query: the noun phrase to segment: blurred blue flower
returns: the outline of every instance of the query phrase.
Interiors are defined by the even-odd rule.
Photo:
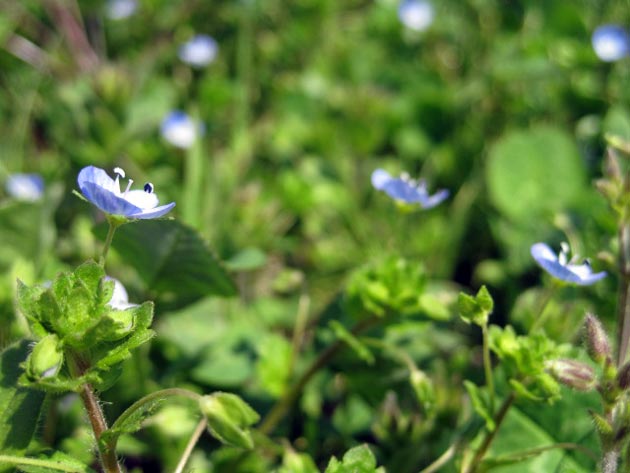
[[[424,31],[432,24],[434,17],[434,10],[432,4],[425,0],[403,0],[400,4],[398,10],[398,15],[402,24],[408,28],[415,31]]]
[[[108,0],[105,6],[105,13],[106,17],[112,20],[120,20],[125,19],[133,15],[137,9],[137,0]]]
[[[8,178],[5,184],[5,187],[7,194],[17,200],[28,201],[33,202],[39,200],[43,197],[44,189],[44,182],[41,176],[37,174],[11,174]]]
[[[194,67],[203,67],[214,61],[218,52],[218,44],[210,35],[199,34],[180,46],[178,52],[179,58],[184,62]]]
[[[626,29],[616,25],[604,25],[599,27],[593,32],[592,39],[592,46],[597,56],[602,60],[608,62],[616,61],[630,54],[630,35]]]
[[[409,204],[419,204],[424,209],[428,209],[437,206],[449,196],[449,191],[445,189],[440,190],[432,195],[429,196],[424,179],[418,181],[410,179],[406,173],[397,178],[392,177],[388,172],[382,169],[376,169],[372,174],[371,179],[372,185],[378,190],[383,191],[395,200]]]
[[[158,207],[158,200],[151,183],[146,183],[143,190],[130,190],[133,180],[129,179],[127,187],[124,192],[120,191],[119,178],[125,178],[125,172],[118,167],[113,170],[116,175],[115,181],[104,170],[93,166],[87,166],[80,171],[77,181],[82,194],[92,203],[107,214],[119,215],[134,219],[149,219],[161,217],[167,213],[175,206],[174,202]]]
[[[577,258],[568,259],[569,249],[568,245],[564,242],[561,246],[561,252],[557,256],[546,243],[535,243],[530,250],[532,256],[539,265],[552,276],[559,280],[580,285],[590,285],[604,278],[608,274],[605,272],[594,273],[587,259],[581,264],[575,264],[574,262]]]
[[[203,125],[195,120],[183,111],[176,110],[169,113],[162,121],[160,129],[162,135],[166,141],[179,148],[186,149],[191,147],[199,135],[203,134]]]

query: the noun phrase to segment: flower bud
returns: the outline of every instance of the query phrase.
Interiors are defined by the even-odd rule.
[[[34,347],[27,361],[26,368],[27,377],[33,380],[38,380],[55,376],[59,371],[63,363],[63,353],[59,346],[59,340],[56,335],[52,334],[40,340]]]
[[[423,409],[428,413],[433,411],[435,404],[435,392],[433,384],[430,378],[428,378],[424,372],[414,369],[410,376],[410,382],[418,400]]]
[[[630,386],[630,361],[621,367],[618,372],[617,377],[617,385],[623,390],[627,390]]]
[[[259,415],[246,403],[239,397],[229,393],[217,392],[211,395],[205,396],[200,399],[199,403],[202,413],[206,416],[210,433],[222,442],[240,447],[249,449],[253,448],[253,441],[247,428],[259,420]]]
[[[574,360],[566,359],[557,359],[555,360],[550,360],[545,363],[545,367],[550,374],[559,382],[577,390],[586,391],[592,390],[596,384],[595,374],[591,367],[583,363]]]
[[[612,354],[609,339],[601,323],[597,317],[589,313],[586,316],[584,324],[585,330],[585,341],[590,358],[597,363],[602,364],[607,361],[610,362]]]

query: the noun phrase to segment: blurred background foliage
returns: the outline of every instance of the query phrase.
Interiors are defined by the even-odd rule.
[[[287,438],[285,452],[269,447],[246,454],[204,438],[191,462],[198,471],[266,472],[290,463],[295,451],[308,453],[320,468],[361,441],[372,445],[380,464],[393,472],[418,471],[449,446],[454,428],[471,414],[461,381],[482,379],[479,334],[459,321],[452,305],[458,290],[488,285],[497,302],[492,322],[527,327],[540,298],[540,275],[528,253],[532,242],[568,240],[577,253],[594,257],[597,266],[611,269],[615,221],[590,183],[600,172],[606,132],[630,139],[629,59],[605,64],[594,54],[589,37],[602,23],[628,24],[630,2],[619,0],[445,0],[433,3],[434,21],[424,32],[406,28],[399,20],[396,0],[293,0],[184,1],[140,0],[129,18],[109,19],[100,0],[2,0],[0,6],[0,181],[18,172],[40,173],[47,184],[43,200],[22,203],[3,194],[0,206],[0,329],[3,345],[25,334],[14,307],[15,279],[40,283],[98,253],[103,235],[101,215],[72,194],[80,167],[92,164],[109,170],[118,165],[139,182],[152,181],[162,202],[177,201],[174,224],[137,223],[120,229],[107,271],[125,283],[133,301],[156,299],[155,342],[127,364],[118,385],[104,395],[111,416],[154,388],[181,385],[203,392],[226,390],[241,394],[263,416],[321,349],[338,339],[349,339],[355,321],[381,310],[388,318],[317,373],[275,435]],[[522,404],[510,416],[495,452],[559,441],[597,446],[585,412],[594,400],[583,394],[542,410]],[[184,405],[163,409],[139,435],[123,439],[121,451],[130,470],[171,472],[196,422]],[[610,278],[591,289],[564,289],[554,301],[550,330],[558,342],[574,342],[586,307],[597,311],[607,324],[613,322],[615,280]],[[427,178],[431,189],[450,188],[451,199],[428,212],[400,212],[391,200],[370,188],[370,174],[377,167]],[[40,441],[90,462],[89,438],[77,400],[69,396],[51,403]],[[172,146],[159,132],[163,118],[177,108],[203,124],[203,133],[187,150]],[[198,32],[213,36],[219,53],[209,65],[197,69],[177,59],[178,47]],[[523,471],[551,471],[560,464],[574,471],[591,471],[594,462],[585,455],[554,450],[524,464]],[[401,352],[434,381],[435,399],[430,410],[416,396]],[[583,410],[584,426],[567,428]]]

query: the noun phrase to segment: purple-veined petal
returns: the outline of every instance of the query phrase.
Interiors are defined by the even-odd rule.
[[[578,265],[572,264],[563,264],[558,257],[549,246],[544,243],[537,243],[531,246],[530,252],[532,256],[539,265],[552,276],[557,279],[567,282],[579,285],[590,285],[602,279],[607,275],[605,271],[593,274],[590,265],[586,263]]]
[[[86,183],[92,183],[113,193],[120,193],[119,185],[103,169],[92,166],[86,166],[79,173],[77,180],[80,189],[82,190],[82,186]]]
[[[602,61],[611,62],[616,61],[630,54],[630,33],[620,26],[616,25],[604,25],[599,27],[593,32],[592,39],[592,45],[596,54]]]
[[[442,202],[447,199],[450,194],[449,190],[443,189],[428,197],[420,203],[424,209],[429,209],[434,207],[438,205]]]

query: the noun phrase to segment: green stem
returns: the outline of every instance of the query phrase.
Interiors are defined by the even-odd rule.
[[[493,430],[487,432],[481,444],[477,450],[472,460],[465,469],[465,473],[474,473],[477,469],[495,437],[508,411],[515,399],[515,394],[512,392],[504,401],[494,417],[495,427]]]
[[[182,456],[179,461],[174,473],[182,473],[195,446],[199,439],[201,435],[207,427],[207,420],[205,416],[200,420],[197,426],[190,439]]]
[[[562,284],[559,283],[555,280],[553,280],[552,285],[547,289],[545,294],[541,301],[540,305],[537,311],[537,315],[530,329],[529,333],[533,333],[539,329],[543,327],[547,319],[545,315],[545,310],[553,297]]]
[[[482,326],[483,359],[486,382],[488,388],[489,394],[490,412],[494,413],[495,399],[495,391],[493,377],[492,368],[489,345],[488,326],[486,321]]]
[[[268,436],[287,413],[304,388],[315,374],[323,367],[345,346],[345,342],[338,340],[320,354],[298,380],[272,408],[260,424],[259,431]],[[356,324],[350,332],[355,335],[362,332],[376,323],[380,319],[377,317],[370,317]]]
[[[108,231],[104,245],[102,254],[99,260],[99,264],[104,267],[106,259],[108,253],[116,230],[120,224],[111,219],[108,218],[109,227]]]

